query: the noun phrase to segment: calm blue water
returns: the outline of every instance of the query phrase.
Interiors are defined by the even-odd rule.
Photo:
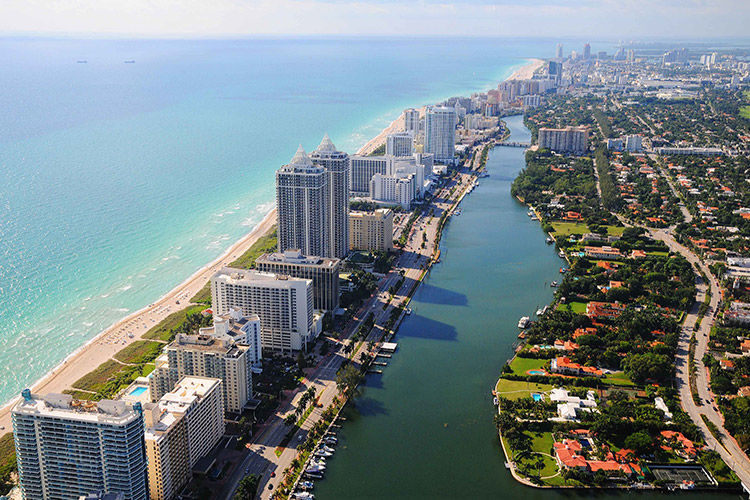
[[[490,88],[528,58],[553,53],[553,41],[511,42],[498,40],[262,39],[227,41],[168,41],[0,39],[0,318],[0,404],[27,386],[108,325],[160,297],[251,229],[273,205],[273,171],[291,157],[300,142],[310,151],[327,131],[339,148],[353,152],[406,108]]]

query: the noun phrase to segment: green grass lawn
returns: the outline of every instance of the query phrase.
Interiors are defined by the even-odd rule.
[[[519,381],[503,379],[500,379],[496,386],[496,391],[498,396],[513,400],[530,397],[532,393],[541,393],[548,392],[554,387],[549,384],[532,383],[525,381]]]
[[[201,312],[205,307],[201,305],[197,305],[188,307],[179,311],[174,312],[143,334],[141,338],[148,339],[161,340],[167,342],[171,341],[173,338],[171,331],[176,328],[186,320],[187,315]]]
[[[557,461],[549,455],[554,441],[550,432],[537,432],[525,431],[524,433],[530,437],[532,441],[532,453],[525,453],[516,457],[516,462],[520,471],[528,475],[543,477],[555,475],[558,471]],[[540,471],[535,465],[540,459],[543,463],[543,467]]]
[[[561,304],[559,307],[567,311],[569,306],[571,311],[577,314],[585,314],[587,305],[587,303],[583,302],[576,301],[572,301],[567,304]]]
[[[147,340],[138,340],[129,345],[118,352],[113,357],[123,363],[134,364],[143,364],[154,360],[161,352],[165,344],[158,342]]]
[[[584,223],[564,222],[552,222],[551,224],[554,230],[556,236],[562,236],[567,237],[573,234],[577,234],[581,235],[589,232],[588,226]]]
[[[514,374],[521,375],[525,375],[528,370],[542,369],[545,364],[549,362],[549,360],[542,359],[538,359],[515,357],[510,365],[512,369]]]
[[[75,388],[88,391],[97,392],[102,389],[103,385],[109,380],[127,367],[115,361],[110,359],[101,364],[94,370],[85,375],[71,385]]]
[[[604,381],[608,383],[613,385],[624,386],[633,386],[634,384],[627,376],[623,371],[619,371],[605,375]]]

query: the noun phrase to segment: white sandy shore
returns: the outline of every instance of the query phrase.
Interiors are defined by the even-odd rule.
[[[199,270],[154,303],[133,313],[109,327],[70,355],[49,373],[32,385],[32,392],[43,394],[71,389],[72,384],[128,345],[140,339],[143,334],[170,314],[182,309],[187,305],[192,297],[199,292],[217,270],[237,259],[246,251],[276,223],[276,210],[274,207],[251,232],[232,245],[219,257]],[[11,420],[10,411],[17,398],[0,409],[0,434],[11,430]]]
[[[545,61],[541,59],[533,58],[528,63],[514,71],[506,80],[522,80],[531,79],[536,71],[544,65]]]

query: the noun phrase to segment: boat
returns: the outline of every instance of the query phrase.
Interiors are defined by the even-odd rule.
[[[303,475],[307,478],[312,479],[323,479],[323,477],[324,477],[322,472],[309,472],[305,471]]]
[[[534,210],[531,210],[527,211],[527,216],[530,217],[534,217],[535,215],[533,211]]]
[[[565,252],[562,250],[561,249],[558,253],[559,257],[561,258],[565,258]]]
[[[314,483],[311,481],[301,481],[297,486],[305,490],[310,490],[314,489]]]
[[[319,449],[315,451],[314,454],[316,457],[328,457],[332,456],[333,453],[327,451],[322,449]]]
[[[529,325],[530,319],[528,316],[523,316],[525,317],[521,317],[518,323],[518,328],[524,329]]]
[[[482,172],[479,176],[479,178],[485,178],[490,177],[490,174],[487,172]]]
[[[308,492],[304,491],[302,492],[297,492],[292,495],[293,498],[301,500],[314,500],[314,495]]]
[[[321,473],[321,474],[325,471],[325,467],[323,466],[313,464],[306,469],[305,470],[306,473]]]
[[[81,64],[86,64],[87,62],[87,60],[77,60],[76,63]]]
[[[329,436],[324,439],[325,444],[330,445],[334,445],[338,444],[338,439],[334,436]]]
[[[542,315],[546,314],[549,309],[549,305],[547,305],[543,308],[542,309]]]
[[[333,454],[335,451],[335,449],[331,448],[328,446],[324,444],[321,448],[324,452],[326,452],[330,454]]]
[[[407,315],[410,315],[412,311],[411,310],[410,308],[406,308],[405,311]]]
[[[549,246],[550,245],[554,243],[554,240],[551,236],[546,238],[546,242]]]
[[[564,274],[565,273],[567,272],[567,268],[563,267],[561,267],[559,271],[559,272]]]
[[[496,397],[494,397],[493,399],[493,403],[496,407],[499,403],[498,398]]]
[[[135,62],[135,60],[125,60],[124,63],[127,64],[134,64]]]
[[[558,282],[556,281],[552,281],[550,284],[551,287],[556,287],[558,286]]]

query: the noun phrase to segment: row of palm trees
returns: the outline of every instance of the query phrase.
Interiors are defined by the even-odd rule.
[[[284,421],[286,425],[292,425],[298,421],[307,408],[310,403],[314,404],[317,393],[317,389],[314,387],[309,387],[305,392],[300,399],[298,404],[294,412],[286,416]]]

